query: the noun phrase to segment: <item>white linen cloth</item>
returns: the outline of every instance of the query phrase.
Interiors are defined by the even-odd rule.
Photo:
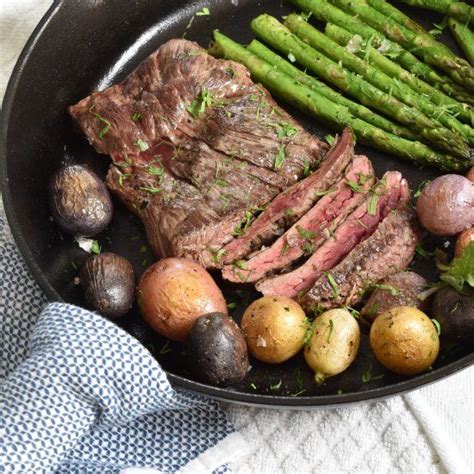
[[[251,446],[249,455],[230,465],[235,473],[260,473],[264,474],[289,472],[342,473],[350,472],[367,473],[430,473],[449,472],[455,474],[474,473],[474,382],[474,368],[470,368],[445,380],[406,395],[380,402],[330,410],[304,411],[273,410],[223,404],[226,411],[241,433]],[[50,0],[0,0],[0,98],[2,98],[14,64],[25,42],[50,4]],[[223,460],[231,459],[232,445],[220,446],[219,452],[212,454]],[[196,466],[192,472],[204,472],[205,468]]]

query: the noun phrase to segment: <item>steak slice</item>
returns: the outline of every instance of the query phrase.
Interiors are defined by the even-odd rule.
[[[301,266],[292,272],[275,277],[264,279],[257,283],[256,288],[265,295],[279,295],[294,298],[300,293],[308,290],[321,275],[335,266],[360,242],[369,237],[376,229],[381,220],[393,209],[401,203],[406,203],[409,198],[408,185],[399,172],[388,172],[366,199],[336,230],[334,234]]]
[[[373,284],[408,267],[414,257],[416,246],[420,241],[420,234],[415,222],[414,212],[406,207],[402,209],[391,211],[377,228],[373,235],[356,246],[347,257],[326,275],[319,278],[302,300],[303,308],[308,309],[327,309],[338,306],[352,306],[361,300],[363,291]],[[328,277],[332,279],[332,284]]]
[[[239,261],[232,265],[224,266],[222,273],[224,278],[233,282],[254,282],[261,279],[269,273],[286,267],[306,255],[313,253],[330,235],[342,220],[360,204],[365,199],[365,195],[370,189],[374,183],[374,174],[372,165],[366,156],[357,156],[348,168],[345,177],[338,181],[332,189],[327,190],[325,195],[300,219],[284,234],[269,247],[253,255],[246,261]]]
[[[247,255],[272,240],[276,236],[281,234],[282,229],[290,226],[309,210],[319,198],[318,193],[327,190],[339,179],[354,156],[354,141],[350,129],[345,129],[341,137],[323,159],[319,169],[303,180],[295,184],[286,191],[278,195],[262,213],[255,219],[242,236],[226,244],[223,262],[229,264]]]
[[[196,44],[185,40],[170,40],[152,54],[122,82],[99,92],[95,92],[69,108],[69,113],[97,152],[111,155],[113,163],[108,173],[107,184],[144,223],[150,243],[158,256],[175,256],[191,258],[208,267],[215,265],[213,254],[233,238],[232,232],[252,210],[265,204],[302,177],[307,169],[316,167],[328,146],[307,132],[288,114],[275,103],[268,92],[260,85],[253,83],[246,68],[234,62],[214,58]]]

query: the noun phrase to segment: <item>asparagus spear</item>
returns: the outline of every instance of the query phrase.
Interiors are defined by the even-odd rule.
[[[465,24],[474,21],[474,7],[470,6],[466,3],[449,0],[401,0],[405,3],[414,6],[416,6],[440,12],[457,19]]]
[[[404,83],[392,78],[350,52],[309,24],[299,15],[292,14],[285,19],[285,25],[296,35],[305,42],[345,68],[359,75],[377,88],[396,98],[401,102],[418,109],[428,117],[432,119],[435,126],[442,124],[447,127],[443,133],[448,133],[452,139],[461,141],[465,138],[470,144],[474,144],[474,130],[467,125],[463,124],[449,114],[439,113],[439,109],[425,97],[414,92]],[[452,133],[451,130],[458,133]]]
[[[463,50],[470,63],[474,65],[474,33],[467,25],[463,24],[456,20],[451,17],[448,21],[450,28],[458,43]]]
[[[367,0],[330,0],[337,6],[359,16],[364,21],[374,28],[383,33],[392,40],[399,43],[424,61],[443,70],[455,81],[467,88],[474,90],[474,68],[465,60],[456,56],[446,45],[437,41],[431,36],[411,31],[368,5]]]
[[[247,48],[253,53],[282,72],[292,77],[299,83],[309,87],[333,102],[345,106],[355,116],[381,129],[398,136],[411,139],[415,139],[416,135],[407,128],[394,123],[384,117],[375,113],[370,109],[347,98],[313,77],[301,71],[257,40],[253,40]]]
[[[443,150],[461,157],[469,157],[469,150],[466,144],[459,137],[427,117],[415,108],[407,106],[395,98],[383,92],[356,74],[350,72],[306,44],[292,33],[276,19],[264,13],[252,21],[251,26],[254,32],[269,43],[273,47],[280,50],[285,54],[293,54],[298,62],[329,82],[335,85],[342,90],[361,101],[366,106],[374,108],[408,126],[432,143]]]
[[[358,19],[347,14],[343,11],[331,4],[326,0],[291,0],[296,6],[307,12],[310,12],[319,20],[336,24],[348,30],[354,34],[358,34],[365,39],[371,39],[376,47],[384,50],[384,55],[389,56],[406,69],[412,73],[422,78],[435,87],[440,89],[449,95],[463,102],[472,104],[474,101],[473,97],[450,79],[437,73],[434,69],[419,60],[411,53],[402,48],[398,44],[387,39],[383,34],[362,22]]]
[[[328,22],[325,28],[325,34],[332,39],[341,45],[347,47],[358,56],[367,60],[376,67],[391,77],[404,82],[413,90],[427,97],[434,103],[440,106],[439,112],[443,113],[445,111],[474,126],[474,109],[466,104],[458,102],[402,68],[402,67],[382,54],[375,48],[371,47],[370,41],[364,40],[358,35],[354,35],[343,28]]]
[[[368,0],[369,5],[371,6],[381,13],[391,18],[398,23],[404,26],[410,30],[416,32],[427,33],[424,27],[413,20],[408,16],[385,0]]]
[[[305,112],[336,125],[340,130],[346,126],[351,127],[360,140],[381,150],[423,164],[431,164],[447,170],[458,170],[463,169],[471,165],[471,159],[460,160],[448,155],[440,154],[418,141],[410,141],[383,131],[353,116],[346,107],[332,102],[312,89],[299,83],[292,78],[216,30],[214,36],[214,43],[209,52],[217,57],[224,57],[244,64],[250,71],[253,77],[282,99],[297,106]]]

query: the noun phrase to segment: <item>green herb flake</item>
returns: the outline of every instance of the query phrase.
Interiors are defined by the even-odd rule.
[[[438,320],[433,318],[431,320],[435,327],[438,335],[439,337],[441,334],[441,326]]]
[[[162,177],[164,173],[164,167],[162,166],[158,166],[149,165],[147,169],[147,172],[151,175]]]
[[[214,102],[213,98],[210,92],[205,89],[201,89],[200,93],[193,101],[190,105],[186,106],[186,109],[194,119],[198,117],[207,109],[205,108],[212,106]]]
[[[210,11],[208,7],[203,7],[202,10],[199,11],[194,14],[197,16],[208,16],[210,15]]]
[[[369,215],[375,216],[377,212],[379,197],[375,192],[369,199],[367,205],[367,211]]]
[[[302,390],[304,386],[304,381],[300,370],[299,367],[296,371],[296,381],[299,392],[300,391]]]
[[[99,139],[103,140],[103,137],[107,134],[110,129],[111,125],[111,122],[99,114],[93,111],[94,107],[95,109],[95,104],[89,108],[89,112],[101,122],[106,125],[99,131],[98,135]]]
[[[369,383],[367,382],[378,380],[384,377],[385,374],[382,374],[375,376],[372,374],[372,364],[370,364],[367,370],[363,373],[362,378],[362,382],[365,383]]]
[[[311,322],[309,319],[306,319],[307,328],[306,329],[304,336],[303,342],[305,347],[309,346],[310,343],[313,335],[314,333]]]
[[[282,381],[280,379],[277,383],[270,385],[270,390],[274,390],[272,391],[278,390],[280,389],[282,385]]]
[[[95,254],[100,254],[101,252],[101,247],[98,241],[96,240],[94,240],[91,247],[91,252]]]
[[[217,179],[213,182],[217,185],[221,187],[228,187],[230,186],[228,182],[222,179]]]
[[[133,122],[138,122],[141,118],[141,114],[137,112],[134,113],[130,116],[132,117],[130,117]]]
[[[291,208],[286,208],[284,212],[285,217],[290,217],[294,215],[294,210]]]
[[[288,253],[290,247],[288,243],[286,241],[284,245],[282,248],[281,253],[280,251],[280,256],[282,256],[286,254],[287,253]]]
[[[301,238],[302,238],[307,241],[311,241],[314,240],[317,234],[313,231],[307,230],[302,227],[298,225],[297,224],[296,229],[297,231]]]
[[[437,258],[437,266],[442,272],[440,277],[441,281],[454,287],[459,292],[464,293],[467,286],[474,287],[474,241],[472,241],[464,250],[462,254],[458,257],[454,258],[450,264],[442,264]]]
[[[278,123],[279,127],[277,135],[280,140],[285,139],[283,138],[289,137],[289,138],[293,137],[298,133],[298,129],[294,127],[290,124],[286,122],[280,122],[282,123]]]
[[[399,289],[389,284],[377,284],[373,287],[386,291],[390,291],[391,295],[391,296],[395,296],[399,295],[400,291]]]
[[[252,383],[248,386],[250,386],[250,388],[254,389],[252,390],[257,390],[257,385],[256,387],[255,383]]]
[[[274,164],[274,168],[275,170],[279,170],[281,168],[286,157],[286,151],[284,146],[283,145],[279,147],[277,154],[275,158]]]
[[[223,256],[225,255],[226,251],[226,250],[222,248],[215,252],[211,250],[210,251],[212,255],[212,259],[214,262],[215,263],[219,263]]]
[[[301,250],[303,251],[305,255],[312,255],[314,251],[314,248],[312,244],[308,242],[306,242],[301,246]]]
[[[338,395],[339,395],[343,394],[343,390],[342,389],[338,389],[336,393]]]
[[[434,256],[435,254],[435,252],[430,252],[425,249],[424,248],[421,244],[417,244],[415,249],[417,254],[424,258],[428,258]]]
[[[331,189],[319,191],[316,191],[315,194],[316,197],[322,197],[327,195],[336,191],[336,189],[335,188],[331,188]]]
[[[360,193],[363,191],[361,187],[358,182],[350,180],[346,180],[346,183],[349,188],[351,188],[352,191],[356,193]]]
[[[414,197],[417,198],[420,196],[425,186],[431,182],[431,180],[423,180],[419,185],[415,193],[414,192]]]
[[[335,137],[332,135],[327,134],[324,138],[327,143],[331,146],[333,146],[335,142]]]
[[[164,355],[170,352],[172,352],[172,348],[170,346],[170,342],[171,341],[167,340],[160,350],[159,353],[160,355]]]
[[[325,275],[333,291],[333,298],[339,298],[340,294],[340,289],[337,283],[334,278],[330,272],[325,272]]]
[[[140,187],[139,189],[147,192],[153,195],[157,194],[161,192],[161,190],[160,188],[152,187]]]
[[[141,152],[147,151],[150,148],[148,143],[145,141],[141,139],[138,139],[135,143],[139,148]]]
[[[305,158],[303,162],[304,167],[303,168],[303,173],[304,177],[306,177],[310,175],[311,171],[310,167],[310,163],[309,160]]]
[[[234,262],[233,265],[234,266],[240,269],[245,270],[247,269],[247,263],[243,260],[238,260]]]
[[[232,310],[236,308],[237,304],[236,302],[232,302],[227,304],[228,309]]]

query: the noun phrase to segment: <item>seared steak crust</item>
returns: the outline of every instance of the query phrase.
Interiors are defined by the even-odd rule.
[[[365,290],[378,281],[403,270],[408,267],[414,257],[416,246],[420,241],[419,231],[415,224],[414,212],[405,208],[392,211],[382,222],[372,236],[355,247],[349,255],[326,275],[319,278],[302,300],[305,309],[326,309],[342,306],[351,306],[359,302]],[[329,274],[332,278],[333,284],[329,280]]]
[[[171,40],[156,51],[122,82],[103,91],[94,93],[69,108],[70,114],[89,141],[99,153],[109,154],[113,161],[106,183],[144,223],[150,243],[158,256],[178,256],[191,258],[208,267],[219,263],[215,253],[233,238],[235,227],[254,209],[268,203],[273,197],[295,183],[307,169],[316,167],[327,146],[308,133],[276,104],[264,88],[252,82],[246,68],[234,62],[215,59],[195,43],[184,40]]]

